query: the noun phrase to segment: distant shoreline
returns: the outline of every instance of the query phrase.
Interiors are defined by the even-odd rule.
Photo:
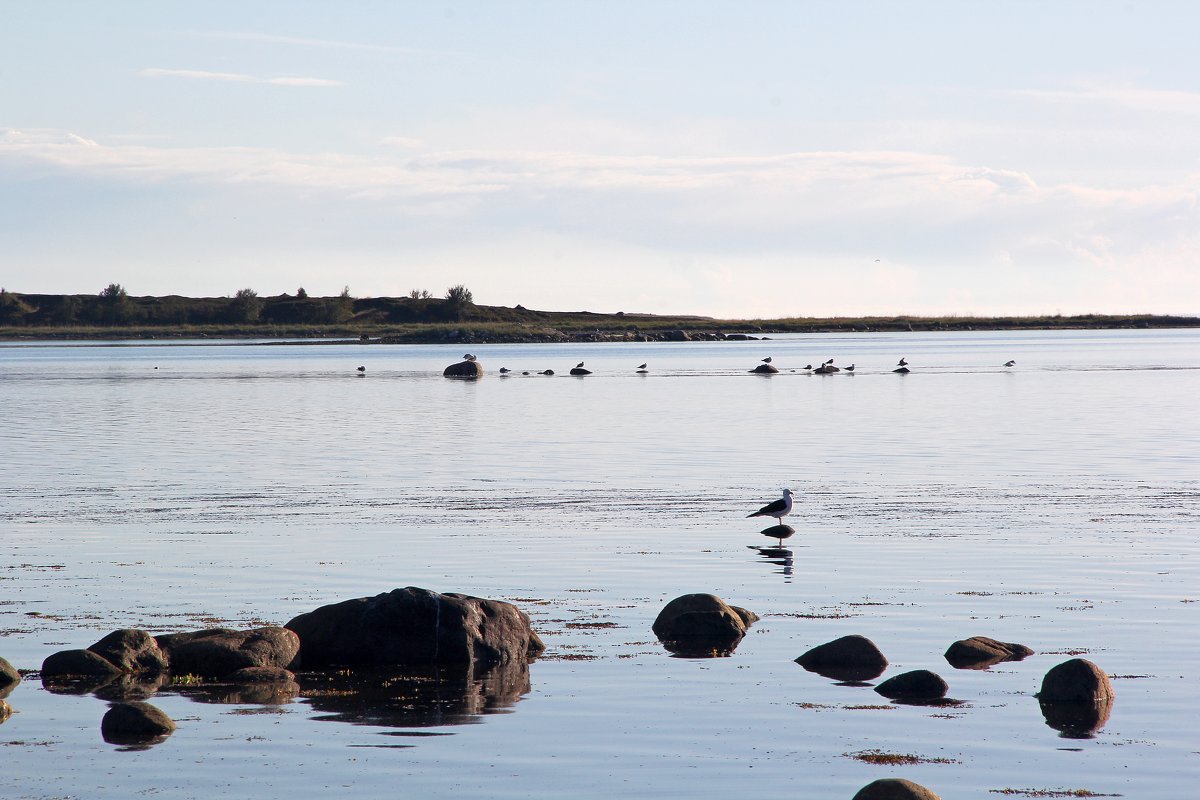
[[[690,315],[538,311],[525,308],[477,305],[464,287],[459,297],[434,298],[426,293],[404,297],[353,298],[346,293],[336,297],[311,297],[303,293],[263,297],[245,289],[233,297],[130,296],[116,283],[98,295],[47,295],[15,293],[0,289],[0,341],[239,339],[310,341],[347,340],[368,344],[505,343],[541,343],[595,341],[639,341],[744,340],[784,333],[839,333],[1008,330],[1200,328],[1200,316],[1140,314],[1127,315],[935,316],[796,317],[772,319],[720,319]]]

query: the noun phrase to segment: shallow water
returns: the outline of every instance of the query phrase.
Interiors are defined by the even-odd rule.
[[[331,709],[309,682],[290,704],[216,703],[169,689],[151,699],[180,724],[168,741],[141,751],[109,746],[98,735],[103,699],[51,693],[29,678],[8,699],[16,713],[0,727],[3,797],[205,797],[217,792],[284,798],[352,789],[361,796],[498,797],[849,796],[876,777],[907,776],[947,798],[988,797],[999,789],[1079,789],[1145,799],[1188,797],[1200,775],[1200,743],[1190,709],[1200,674],[1198,532],[1200,488],[1200,331],[794,335],[742,343],[471,346],[489,372],[480,382],[443,380],[440,370],[463,354],[460,347],[248,344],[0,345],[0,656],[27,670],[56,650],[87,646],[118,626],[165,631],[280,623],[322,604],[411,585],[510,600],[529,613],[550,650],[516,690],[434,680],[437,702],[408,717],[387,717],[369,696],[358,709]],[[851,632],[871,636],[892,662],[884,677],[923,667],[943,675],[962,706],[907,707],[802,670],[792,660],[810,647]],[[649,629],[664,602],[688,592],[713,592],[764,617],[728,659],[671,658]],[[1113,675],[1117,698],[1109,722],[1091,739],[1065,738],[1047,725],[1033,696],[1048,668],[1078,653]],[[977,634],[1028,644],[1038,655],[983,671],[953,670],[940,655],[952,641]],[[796,535],[777,553],[748,514],[786,486],[797,492]],[[887,767],[851,757],[874,749],[947,761]],[[833,357],[857,372],[815,377],[798,368]],[[782,372],[766,378],[747,371],[769,354]],[[595,373],[583,379],[564,375],[580,359]],[[902,355],[914,372],[890,373]]]

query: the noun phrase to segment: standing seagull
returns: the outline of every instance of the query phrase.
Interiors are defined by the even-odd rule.
[[[762,516],[774,517],[781,525],[782,518],[790,513],[793,505],[792,491],[786,488],[782,490],[783,497],[764,506],[757,511],[747,516],[747,518]]]
[[[1011,367],[1015,366],[1015,360],[1008,360],[1003,366],[1012,368]]]
[[[844,369],[848,372],[853,372],[855,369],[855,364],[852,364],[847,367]]]
[[[764,363],[770,364],[772,361],[772,357],[769,356],[760,360]]]
[[[637,369],[637,374],[643,374],[647,373],[647,363],[642,363]]]
[[[899,367],[903,367],[907,366],[908,363],[904,357],[902,357],[899,361],[897,365]]]
[[[359,366],[358,368],[357,366],[357,371],[361,374],[365,374],[366,370],[366,366]]]
[[[463,356],[464,361],[473,362],[477,361],[477,357],[472,354],[468,353]]]

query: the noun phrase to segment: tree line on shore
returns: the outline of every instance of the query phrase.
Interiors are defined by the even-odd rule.
[[[374,323],[450,322],[462,320],[474,306],[472,292],[462,285],[450,287],[441,299],[426,290],[414,290],[402,298],[352,298],[348,287],[335,297],[311,297],[302,287],[295,293],[264,297],[247,287],[229,297],[197,298],[177,296],[131,296],[121,284],[111,283],[96,295],[70,294],[20,294],[0,289],[0,327],[52,327],[95,326],[101,327],[251,325],[338,325],[352,322],[356,316],[365,315]]]

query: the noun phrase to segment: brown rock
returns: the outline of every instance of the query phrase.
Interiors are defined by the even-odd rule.
[[[156,707],[144,702],[129,702],[127,703],[115,703],[103,717],[101,723],[101,732],[105,741],[117,744],[139,744],[160,741],[173,732],[176,727],[174,721],[167,715]]]
[[[770,364],[761,364],[749,371],[756,374],[778,374],[779,369]]]
[[[212,629],[186,633],[162,635],[156,638],[158,645],[167,656],[171,671],[176,676],[188,674],[211,678],[221,678],[245,667],[291,667],[297,664],[300,642],[296,634],[286,628],[270,626],[246,631],[223,629]]]
[[[929,700],[945,697],[949,687],[945,680],[933,672],[926,670],[914,670],[893,677],[875,687],[874,691],[888,698],[900,700]]]
[[[887,778],[875,781],[859,790],[854,796],[852,800],[941,800],[938,796],[930,790],[920,785],[904,779]]]
[[[152,673],[164,671],[168,661],[152,635],[142,630],[132,629],[121,629],[112,632],[86,649],[99,655],[122,671],[129,673],[147,672]]]
[[[512,604],[454,593],[441,594],[413,586],[370,597],[359,598],[324,606],[290,620],[286,627],[298,633],[301,643],[301,656],[306,666],[465,663],[477,662],[483,665],[533,659],[546,649],[524,613]]]
[[[0,658],[0,700],[5,699],[22,680],[20,674],[6,659]]]
[[[1085,659],[1075,658],[1062,663],[1049,670],[1044,677],[1038,698],[1047,702],[1080,702],[1091,703],[1105,701],[1111,701],[1114,697],[1113,687],[1106,673],[1093,663]]]
[[[77,649],[56,652],[43,661],[41,672],[43,680],[82,678],[105,678],[114,677],[121,674],[121,670],[103,657],[89,650]]]
[[[997,663],[1020,660],[1034,653],[1033,649],[1021,644],[1003,642],[983,636],[976,636],[954,642],[945,653],[945,658],[951,666],[961,669],[982,669]]]
[[[225,680],[234,683],[264,683],[294,681],[295,674],[284,668],[260,666],[262,667],[246,667],[238,670],[226,676]]]
[[[12,707],[4,700],[0,698],[0,724],[4,723],[9,718],[13,712]]]
[[[794,660],[806,669],[821,675],[839,680],[854,681],[862,681],[874,679],[883,673],[888,663],[886,658],[875,644],[869,639],[860,635],[849,635],[815,647]]]
[[[471,378],[478,378],[483,376],[484,370],[482,364],[477,361],[464,360],[464,361],[451,365],[445,368],[443,373],[444,377]]]

